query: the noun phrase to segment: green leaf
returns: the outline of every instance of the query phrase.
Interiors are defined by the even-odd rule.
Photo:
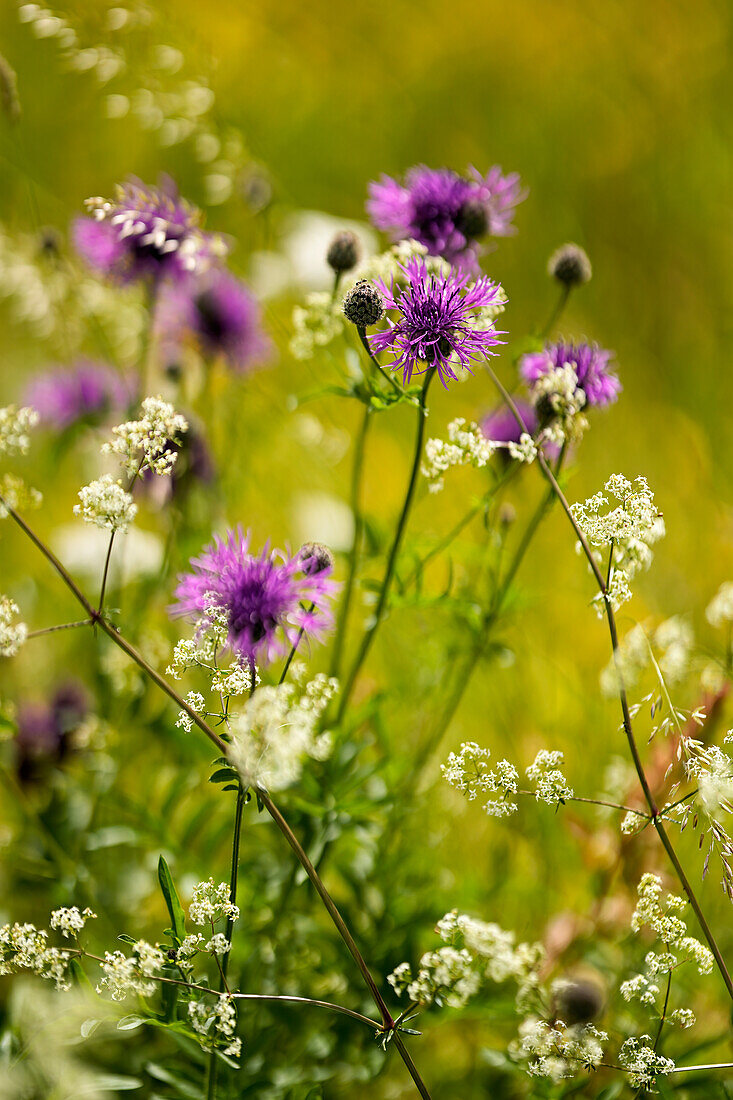
[[[158,865],[158,875],[161,888],[169,913],[177,941],[182,942],[186,934],[184,913],[175,887],[171,873],[165,858],[161,854]]]
[[[230,782],[238,778],[237,773],[231,767],[227,767],[216,770],[210,777],[208,781],[211,783],[215,783]]]
[[[119,1020],[117,1024],[117,1030],[127,1031],[136,1029],[146,1022],[144,1018],[136,1015],[127,1015]]]
[[[103,1021],[98,1018],[88,1018],[82,1022],[80,1029],[81,1036],[85,1039],[90,1037],[96,1031]]]
[[[94,1078],[94,1086],[97,1090],[108,1092],[129,1091],[138,1089],[142,1087],[143,1081],[137,1078],[112,1074],[105,1074]]]

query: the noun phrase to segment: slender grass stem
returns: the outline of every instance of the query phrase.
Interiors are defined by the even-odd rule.
[[[159,975],[153,975],[152,979],[163,984],[178,986],[192,991],[217,996],[227,996],[235,1000],[256,1002],[292,1004],[319,1007],[344,1015],[368,1026],[378,1032],[383,1029],[380,1022],[353,1010],[335,1003],[312,998],[290,995],[264,994],[254,994],[238,992],[228,993],[214,990],[209,986],[205,986]],[[85,957],[102,964],[105,959],[80,948],[75,957]]]
[[[590,567],[603,600],[605,612],[619,684],[619,697],[622,713],[623,726],[632,760],[649,810],[653,825],[688,899],[715,960],[729,996],[733,1001],[733,982],[715,937],[706,919],[694,890],[690,883],[668,835],[652,792],[638,750],[618,655],[618,631],[605,580],[585,535],[578,523],[553,473],[540,450],[536,461],[560,503],[574,531]],[[512,398],[487,362],[486,369],[519,424],[523,426],[523,421]]]
[[[341,603],[331,659],[330,676],[339,677],[350,612],[358,569],[359,557],[364,528],[364,517],[361,499],[362,483],[367,436],[371,418],[371,408],[367,405],[364,409],[363,416],[355,444],[350,493],[350,502],[354,523],[353,537],[349,555],[347,576]]]
[[[560,289],[560,293],[555,305],[552,310],[545,325],[540,334],[540,339],[546,339],[560,319],[569,299],[572,287],[567,284],[563,284]]]
[[[418,751],[411,774],[411,784],[415,783],[440,743],[461,702],[498,618],[507,595],[535,535],[551,503],[553,494],[549,493],[540,503],[528,524],[510,562],[502,582],[495,592],[491,606],[485,614],[481,633],[468,654],[453,689],[441,711],[433,731]],[[564,448],[558,459],[556,469],[559,473],[565,454]]]
[[[240,780],[237,791],[230,872],[230,880],[229,901],[231,905],[236,905],[243,811],[245,803],[245,789]],[[230,946],[230,950],[224,954],[220,967],[220,979],[219,990],[220,994],[228,991],[227,978],[234,926],[234,919],[230,914],[227,918],[225,930],[225,937]],[[216,1095],[218,1072],[218,1059],[215,1051],[210,1053],[207,1075],[207,1100],[212,1100]]]
[[[416,433],[413,461],[408,486],[390,550],[373,618],[363,636],[362,641],[343,688],[336,720],[341,721],[348,705],[357,677],[373,643],[387,604],[397,559],[415,494],[422,452],[427,414],[426,409],[426,401],[429,385],[436,371],[432,369],[426,372],[418,403]]]

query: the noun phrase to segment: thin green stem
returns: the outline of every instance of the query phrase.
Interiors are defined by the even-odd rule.
[[[559,320],[565,308],[569,298],[572,287],[567,284],[563,284],[560,289],[560,293],[555,305],[552,310],[545,325],[540,334],[540,339],[546,339],[550,334],[552,330]]]
[[[278,682],[278,687],[283,684],[287,676],[289,670],[298,648],[305,634],[305,626],[301,626],[295,641],[291,647],[285,662]],[[314,610],[315,604],[311,603],[308,609],[308,615]]]
[[[418,752],[412,769],[411,782],[415,782],[440,743],[459,706],[501,611],[505,599],[552,499],[552,495],[548,493],[547,497],[543,498],[529,522],[517,547],[501,584],[496,590],[491,605],[484,617],[481,633],[470,650],[460,673],[441,713],[434,729]],[[565,449],[562,449],[556,468],[558,473],[565,456]]]
[[[656,831],[695,914],[715,960],[729,996],[733,1001],[733,982],[714,935],[705,917],[693,888],[690,883],[666,831],[648,781],[638,750],[618,655],[618,631],[606,584],[595,557],[584,533],[580,527],[552,471],[539,450],[537,461],[568,519],[582,548],[595,579],[604,604],[605,612],[619,684],[619,697],[622,713],[623,726],[632,760]],[[524,423],[511,397],[487,361],[486,369],[520,425]]]
[[[90,618],[42,628],[29,632],[26,639],[27,640],[57,632],[83,627],[91,625],[93,620]]]
[[[192,991],[221,997],[226,996],[236,1000],[269,1003],[300,1004],[323,1008],[349,1017],[377,1031],[383,1030],[380,1022],[346,1007],[335,1003],[301,996],[268,994],[253,994],[238,992],[215,991],[209,986],[205,986],[159,975],[152,975],[152,980],[165,984],[178,986]],[[105,959],[80,948],[75,956],[85,957],[102,964]],[[74,956],[74,951],[68,953]]]
[[[361,644],[347,678],[342,693],[336,720],[340,722],[346,711],[357,677],[373,643],[387,604],[398,556],[415,493],[421,459],[427,414],[426,401],[429,386],[436,369],[431,369],[426,372],[420,395],[417,413],[417,425],[413,461],[407,489],[402,508],[389,554],[373,618],[363,636]]]
[[[369,344],[365,329],[357,325],[357,332],[360,340],[370,360],[384,380],[394,389],[397,394],[403,396],[404,392],[399,386],[391,375],[388,375],[376,358]]]
[[[350,493],[350,502],[354,524],[353,537],[349,555],[348,570],[341,604],[331,660],[330,675],[334,677],[339,676],[349,617],[358,568],[359,557],[364,527],[364,517],[361,500],[361,491],[367,435],[371,417],[371,408],[366,404],[355,444]]]
[[[229,901],[231,905],[236,905],[242,822],[245,799],[245,789],[240,780],[237,790],[231,859]],[[220,974],[219,993],[228,992],[227,976],[232,944],[234,921],[234,917],[228,914],[225,931],[225,937],[229,944],[229,950],[223,956],[220,966]],[[218,1058],[216,1052],[212,1051],[209,1057],[206,1080],[207,1100],[212,1100],[216,1096],[218,1075]],[[251,672],[254,678],[254,668]]]

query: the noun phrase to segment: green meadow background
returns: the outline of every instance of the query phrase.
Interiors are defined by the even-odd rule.
[[[723,0],[444,2],[234,2],[155,4],[157,36],[184,50],[188,72],[210,72],[217,117],[241,129],[249,153],[271,180],[273,199],[266,216],[254,217],[238,199],[207,209],[207,223],[237,240],[232,265],[247,274],[251,250],[277,246],[281,226],[294,210],[363,220],[367,181],[418,164],[518,171],[530,192],[516,214],[517,233],[485,258],[485,270],[504,285],[510,300],[502,321],[510,347],[497,363],[506,381],[512,380],[511,344],[542,325],[555,299],[544,265],[551,250],[568,239],[584,245],[594,265],[593,281],[572,297],[559,331],[613,347],[624,389],[617,406],[594,417],[566,486],[571,501],[591,495],[613,471],[648,477],[668,529],[619,624],[685,614],[706,646],[713,640],[703,609],[722,581],[733,578],[731,110],[730,49],[731,5]],[[446,791],[439,782],[438,761],[466,739],[527,765],[540,747],[561,748],[576,793],[598,792],[609,760],[625,751],[616,704],[601,698],[597,679],[609,656],[607,633],[588,604],[593,590],[563,515],[554,511],[531,549],[502,632],[501,659],[482,663],[401,825],[410,860],[384,887],[377,868],[363,891],[380,891],[391,934],[364,945],[384,970],[432,945],[431,924],[453,905],[516,930],[519,936],[567,943],[582,932],[606,875],[630,886],[640,868],[666,870],[663,858],[646,839],[617,867],[618,846],[598,817],[529,804],[509,823],[487,818]],[[90,75],[64,72],[52,42],[35,39],[6,0],[0,10],[0,49],[16,70],[23,113],[18,126],[0,125],[0,220],[15,232],[53,224],[64,234],[86,196],[104,194],[131,173],[151,182],[165,170],[193,201],[204,204],[200,169],[182,147],[163,149],[131,119],[106,120],[102,93]],[[311,390],[325,364],[295,362],[286,350],[293,292],[267,302],[266,321],[279,352],[273,366],[245,382],[220,380],[214,447],[222,473],[223,515],[280,545],[298,539],[295,509],[304,492],[348,497],[350,453],[339,446],[327,455],[293,427],[293,396]],[[435,692],[444,671],[440,619],[418,608],[392,613],[370,658],[363,688],[394,687],[383,726],[395,770],[416,752],[437,704]],[[471,1011],[423,1017],[416,1057],[439,1098],[489,1096],[493,1018]],[[157,741],[139,729],[140,713],[106,707],[115,732],[118,794],[151,799],[175,769],[205,770],[207,746],[164,732]],[[212,791],[191,778],[181,810],[118,857],[141,877],[133,933],[153,936],[163,918],[153,872],[161,844],[173,851],[179,875],[227,875],[227,834],[205,851],[177,849],[176,822]],[[412,417],[406,410],[378,418],[369,446],[365,488],[367,512],[384,529],[399,510],[410,460]],[[0,673],[1,698],[18,702],[49,691],[69,667],[95,684],[95,643],[91,637],[40,642]],[[18,873],[16,838],[31,828],[11,796],[1,805],[0,906],[12,919],[43,919],[44,906],[68,902],[53,872],[44,880]],[[5,524],[0,531],[0,587],[29,595],[35,627],[74,613],[39,558]],[[77,487],[95,475],[88,452],[55,461],[50,446],[40,443],[32,467],[47,500],[35,523],[44,532],[69,519]],[[1,306],[0,403],[17,399],[27,378],[55,357]],[[421,492],[410,529],[425,547],[457,520],[481,485],[480,476],[457,471],[439,497]],[[438,435],[455,415],[477,418],[495,403],[489,382],[479,371],[471,381],[430,397],[431,430]],[[372,1085],[326,1084],[325,1096],[408,1097],[402,1068],[393,1061]],[[731,915],[712,872],[700,891],[725,950],[733,951]],[[329,433],[354,432],[356,411],[331,397],[305,407]],[[537,471],[529,470],[510,498],[523,518],[543,491]],[[86,27],[100,28],[106,6],[89,0],[66,9]],[[200,529],[181,537],[172,564],[179,569],[208,535]],[[725,1022],[722,988],[714,976],[707,983],[711,1019]],[[149,610],[162,631],[170,590],[147,594]],[[143,718],[170,732],[172,715],[151,699]],[[334,871],[333,892],[358,914],[360,903]],[[701,876],[693,837],[680,846],[695,882]],[[263,823],[245,843],[278,849]],[[106,856],[74,854],[101,877]],[[315,905],[302,884],[296,897],[304,913]],[[440,562],[432,575],[437,586],[446,575]],[[404,895],[423,899],[411,909]]]

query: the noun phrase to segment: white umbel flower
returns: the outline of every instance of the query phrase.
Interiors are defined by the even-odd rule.
[[[137,507],[130,494],[111,475],[107,474],[83,487],[78,494],[81,504],[74,506],[73,512],[86,522],[111,531],[125,531],[135,518]]]

